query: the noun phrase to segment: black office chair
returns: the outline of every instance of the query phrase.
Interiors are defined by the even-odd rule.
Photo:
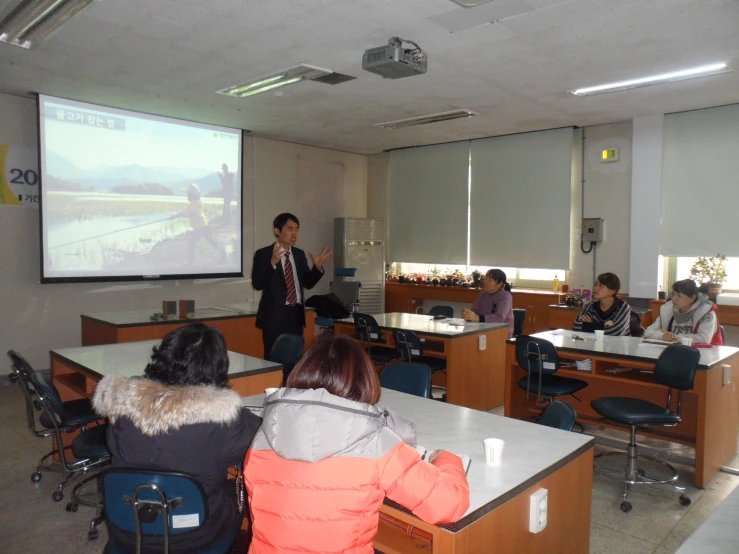
[[[624,483],[621,507],[622,511],[629,512],[633,507],[627,499],[630,485],[668,484],[681,493],[680,504],[686,506],[690,504],[690,500],[684,493],[686,488],[675,485],[678,474],[674,467],[662,460],[653,457],[638,454],[636,440],[636,427],[674,427],[682,421],[680,415],[681,410],[682,392],[692,389],[700,354],[697,349],[682,345],[670,345],[662,353],[655,364],[654,375],[657,382],[668,387],[665,406],[661,406],[639,398],[623,397],[606,397],[591,401],[592,408],[605,418],[618,423],[630,426],[630,442],[626,452],[605,452],[597,455],[595,459],[613,456],[624,456],[626,460],[625,470],[608,470],[594,466],[595,470]],[[640,466],[641,460],[648,460],[667,469],[670,475],[662,480],[648,476]],[[673,389],[678,390],[677,411],[672,410],[672,397]]]
[[[100,468],[110,463],[111,455],[107,447],[106,439],[108,424],[104,424],[90,427],[76,436],[71,445],[71,451],[77,460],[89,460],[88,469],[99,467]],[[88,532],[88,540],[96,540],[98,536],[98,528],[104,521],[102,497],[101,498],[100,472],[91,475],[77,483],[72,490],[72,499],[66,506],[66,512],[76,512],[79,505],[95,508],[96,516],[91,520]],[[95,484],[94,490],[88,491],[84,488],[91,482]]]
[[[428,366],[433,372],[446,370],[447,365],[445,359],[432,356],[424,355],[423,341],[418,336],[415,332],[408,330],[393,330],[393,335],[397,354],[400,360],[404,362],[414,362],[421,363]]]
[[[725,345],[725,330],[723,326],[721,325],[719,325],[719,330],[722,343],[723,344]]]
[[[356,336],[360,339],[363,347],[367,352],[370,357],[375,364],[385,365],[390,361],[398,357],[396,349],[384,345],[385,343],[380,331],[379,325],[372,315],[356,312],[352,314],[354,319]]]
[[[518,386],[526,391],[526,399],[531,400],[531,393],[535,394],[538,403],[550,402],[558,396],[570,395],[579,401],[575,393],[588,386],[588,382],[578,379],[554,375],[560,366],[557,352],[553,344],[547,340],[526,335],[519,335],[516,340],[516,355],[517,363],[526,371],[527,375],[518,381]]]
[[[116,530],[135,536],[137,552],[141,549],[142,537],[161,537],[164,553],[168,553],[171,537],[191,532],[194,528],[204,525],[209,517],[207,497],[201,484],[190,474],[135,469],[111,468],[102,475],[105,518],[114,529],[104,550],[104,554],[124,554],[130,552],[116,537]],[[240,519],[234,527],[223,534],[215,537],[211,543],[205,547],[191,550],[192,554],[224,554],[229,552],[240,527]]]
[[[571,431],[577,419],[577,413],[571,405],[564,401],[558,400],[553,400],[542,412],[536,423],[542,425],[566,431]]]
[[[281,364],[283,367],[283,377],[285,382],[302,354],[306,342],[302,336],[290,334],[281,334],[275,342],[267,359],[272,362]]]
[[[428,315],[435,316],[443,316],[449,318],[454,318],[454,310],[453,306],[445,305],[436,305],[429,310]]]
[[[424,398],[431,398],[431,370],[424,364],[412,362],[398,362],[386,366],[379,376],[379,380],[382,387],[417,396]]]
[[[41,438],[52,437],[56,439],[57,447],[40,459],[35,472],[30,476],[33,483],[42,480],[42,470],[62,473],[65,477],[51,497],[55,501],[61,501],[64,496],[63,490],[72,478],[83,472],[104,465],[107,461],[83,457],[74,461],[68,458],[67,452],[72,449],[72,445],[60,448],[63,444],[62,435],[82,430],[91,423],[101,419],[94,411],[88,398],[62,402],[58,392],[51,381],[42,373],[34,371],[28,362],[17,352],[11,350],[6,353],[10,358],[15,372],[13,376],[22,389],[26,400],[26,408],[28,427],[34,435]],[[37,425],[34,410],[42,411],[39,418],[40,429]],[[48,462],[55,456],[59,456],[60,463]]]
[[[525,309],[515,308],[512,310],[514,319],[514,336],[518,336],[522,334],[524,329],[525,322],[527,310]]]

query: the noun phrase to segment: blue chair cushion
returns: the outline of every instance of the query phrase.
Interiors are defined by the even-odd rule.
[[[556,375],[544,374],[542,377],[541,395],[553,397],[573,394],[588,386],[588,383],[579,379],[560,377]],[[535,394],[539,394],[539,375],[532,372],[529,387],[529,391]],[[518,386],[526,391],[527,385],[527,377],[519,379]]]
[[[330,318],[321,316],[316,316],[315,319],[315,324],[316,324],[323,327],[329,327],[333,328],[334,326],[334,320]]]
[[[101,458],[109,456],[110,454],[106,446],[106,437],[107,425],[96,425],[80,433],[75,438],[72,443],[72,452],[76,458],[80,459],[93,458]]]
[[[64,418],[63,427],[80,427],[102,418],[94,412],[89,398],[69,401],[63,403],[64,411]],[[44,410],[39,417],[40,424],[48,428],[52,428],[52,421],[48,415]]]
[[[593,409],[606,418],[619,423],[630,425],[643,425],[647,424],[668,425],[680,423],[681,419],[679,415],[651,402],[639,398],[619,397],[607,397],[594,400],[590,403]]]

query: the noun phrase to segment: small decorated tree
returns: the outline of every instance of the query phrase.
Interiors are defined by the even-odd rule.
[[[699,257],[697,261],[692,265],[690,278],[699,283],[707,283],[722,285],[725,281],[727,277],[726,268],[726,257],[718,254],[714,257]]]

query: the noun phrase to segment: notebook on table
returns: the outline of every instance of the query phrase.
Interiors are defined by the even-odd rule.
[[[471,463],[471,459],[468,455],[464,454],[458,454],[451,452],[460,458],[466,474],[469,470]],[[426,460],[427,449],[420,445],[415,446],[415,450],[419,452],[422,460]]]

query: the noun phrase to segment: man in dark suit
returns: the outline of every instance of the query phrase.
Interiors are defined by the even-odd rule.
[[[332,256],[332,251],[325,248],[317,255],[310,253],[314,268],[309,269],[305,252],[295,246],[299,232],[299,220],[294,214],[282,213],[275,218],[273,224],[276,242],[255,252],[252,271],[252,286],[262,292],[257,315],[256,326],[262,330],[265,359],[269,354],[279,334],[288,333],[302,336],[305,325],[304,296],[304,288],[311,289],[316,285],[323,275],[323,263]]]

